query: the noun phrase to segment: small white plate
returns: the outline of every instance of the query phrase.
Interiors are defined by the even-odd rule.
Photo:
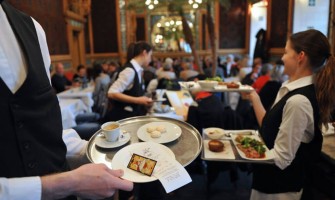
[[[133,153],[152,159],[157,161],[153,174],[157,168],[158,170],[161,165],[160,159],[161,160],[167,157],[171,159],[175,159],[174,153],[167,147],[163,145],[152,142],[141,142],[139,143],[135,143],[127,146],[118,151],[114,156],[111,163],[112,169],[123,169],[124,174],[121,178],[137,183],[141,183],[150,182],[158,179],[154,176],[148,176],[132,170],[127,168],[129,162]]]
[[[204,140],[204,158],[210,160],[214,160],[219,159],[217,160],[223,159],[234,160],[235,158],[235,157],[231,144],[229,140],[220,140],[224,145],[224,150],[221,152],[213,152],[209,150],[209,148],[208,144],[210,140]]]
[[[105,137],[101,134],[98,136],[96,138],[95,144],[100,147],[105,148],[114,148],[119,147],[127,143],[130,139],[131,138],[129,133],[121,133],[119,137],[118,141],[114,142],[110,142],[105,139]]]
[[[166,122],[151,122],[140,127],[137,132],[137,135],[139,139],[146,142],[150,141],[158,143],[166,143],[171,142],[177,139],[181,136],[182,131],[180,127],[172,123]],[[147,133],[147,128],[150,127],[156,127],[159,126],[163,126],[166,128],[166,132],[161,134],[161,137],[157,138],[152,138],[148,132]]]
[[[211,139],[218,139],[218,140],[224,137],[225,132],[224,129],[213,127],[209,127],[211,128],[207,128],[202,131]],[[213,135],[212,135],[209,133],[215,132],[217,131],[218,132]]]

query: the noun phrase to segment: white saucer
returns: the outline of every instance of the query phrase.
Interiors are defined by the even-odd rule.
[[[100,147],[105,148],[114,148],[119,147],[127,143],[130,139],[130,134],[128,133],[122,133],[119,138],[118,141],[114,142],[110,142],[106,140],[104,136],[102,134],[96,137],[95,144]]]

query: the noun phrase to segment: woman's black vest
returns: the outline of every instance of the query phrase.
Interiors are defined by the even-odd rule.
[[[112,107],[108,112],[107,115],[109,116],[108,119],[112,121],[115,121],[127,118],[136,116],[145,115],[146,113],[144,106],[137,104],[128,103],[115,100],[111,100]],[[117,76],[117,79],[122,70],[127,69],[125,68],[130,68],[135,71],[135,74],[133,83],[133,87],[129,90],[126,90],[122,93],[124,94],[135,97],[139,97],[144,95],[143,84],[140,83],[138,75],[135,69],[132,64],[128,62],[125,65],[120,71]]]
[[[51,86],[47,75],[42,56],[35,27],[31,18],[7,4],[6,2],[2,2],[3,9],[7,15],[8,19],[23,52],[24,53],[27,66],[27,77],[23,84],[14,95],[0,77],[0,127],[0,150],[1,154],[0,159],[0,177],[5,177],[9,178],[14,177],[40,176],[68,170],[68,166],[66,160],[66,147],[62,139],[62,126],[61,115],[58,100]]]
[[[255,164],[254,167],[253,183],[252,188],[264,193],[274,193],[297,192],[301,190],[304,185],[304,180],[307,176],[306,172],[312,162],[316,160],[320,154],[322,142],[322,135],[318,125],[319,121],[319,110],[315,93],[314,85],[309,85],[292,91],[287,94],[271,109],[267,112],[263,120],[260,132],[265,143],[270,150],[274,147],[274,141],[277,136],[282,119],[283,109],[287,101],[291,96],[299,94],[306,96],[309,100],[313,108],[314,124],[314,139],[309,143],[300,143],[296,156],[290,165],[283,170],[274,165]]]

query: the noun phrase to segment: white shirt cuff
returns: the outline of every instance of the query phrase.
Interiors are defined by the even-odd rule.
[[[0,200],[10,199],[13,200],[19,200],[23,199],[28,200],[40,200],[42,191],[41,181],[40,177],[35,176],[37,177],[14,178],[0,178]]]

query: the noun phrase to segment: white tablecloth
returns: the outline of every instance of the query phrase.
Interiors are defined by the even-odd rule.
[[[92,95],[94,90],[94,86],[90,86],[84,89],[80,88],[80,87],[67,90],[57,94],[58,98],[61,99],[81,99],[84,104],[89,108],[89,111],[91,111],[91,107],[93,106],[94,102],[92,98]]]
[[[90,108],[85,105],[81,99],[59,99],[59,102],[61,110],[62,119],[63,129],[66,129],[71,128],[77,125],[75,119],[77,115],[85,112],[89,112],[90,110]]]

